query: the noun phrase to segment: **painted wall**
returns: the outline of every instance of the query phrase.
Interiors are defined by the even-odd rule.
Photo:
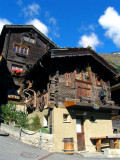
[[[65,108],[54,108],[53,111],[53,130],[55,145],[55,151],[62,152],[64,148],[64,142],[62,142],[63,138],[68,138],[73,137],[74,139],[74,150],[77,151],[77,143],[76,124],[76,115],[83,115],[84,111],[76,110],[68,110]],[[112,123],[110,115],[110,113],[102,113],[98,111],[94,112],[87,112],[87,115],[84,116],[84,124],[85,142],[86,150],[93,151],[95,151],[95,147],[92,143],[90,139],[90,137],[99,137],[103,136],[112,135],[113,134]],[[68,121],[69,122],[64,122],[63,119],[63,114],[69,114]],[[92,115],[95,119],[94,123],[90,120],[91,118]]]
[[[88,112],[88,114],[87,114],[84,126],[85,136],[85,140],[86,150],[94,151],[96,150],[92,143],[90,139],[90,137],[100,137],[104,136],[113,135],[112,121],[111,118],[110,113],[93,112],[92,112]],[[92,115],[95,119],[95,121],[94,122],[90,121],[90,118]]]
[[[25,112],[26,114],[27,110],[26,105],[16,105],[16,110]]]

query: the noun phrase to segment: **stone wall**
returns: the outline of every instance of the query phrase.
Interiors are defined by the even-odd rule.
[[[9,125],[1,124],[1,131],[5,131],[4,132],[9,134],[10,136],[15,138],[18,139],[19,139],[19,137],[21,142],[26,143],[33,146],[40,148],[40,134],[38,131],[36,134],[32,135],[27,135],[30,134],[32,134],[36,132],[25,130],[23,130],[27,133],[29,134],[27,134],[26,134],[22,132],[21,131],[21,139],[20,137],[20,129]],[[41,146],[43,150],[48,150],[46,151],[53,152],[54,150],[54,135],[50,134],[46,134],[42,133],[41,136],[42,140],[41,142]]]

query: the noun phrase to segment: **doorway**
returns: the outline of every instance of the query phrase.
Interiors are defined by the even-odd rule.
[[[79,117],[77,117],[76,120],[76,125],[77,139],[77,143],[78,151],[85,150],[85,145],[84,132],[84,128],[83,117],[81,116]]]

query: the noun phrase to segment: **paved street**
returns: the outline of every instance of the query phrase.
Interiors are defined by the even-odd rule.
[[[96,159],[101,160],[107,160],[107,158],[101,158],[98,154],[98,157],[97,158],[93,157],[90,158],[86,157],[86,158],[80,155],[68,155],[61,153],[52,153],[42,150],[41,150],[38,148],[33,147],[29,145],[19,142],[19,141],[8,136],[3,135],[5,134],[0,133],[0,160],[32,160],[92,160]],[[115,158],[113,159],[115,160]],[[116,160],[118,160],[117,158]]]

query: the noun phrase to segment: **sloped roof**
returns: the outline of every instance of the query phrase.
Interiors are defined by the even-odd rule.
[[[112,72],[114,75],[117,75],[117,71],[116,70],[111,64],[98,54],[90,47],[86,47],[88,48],[65,48],[51,49],[51,58],[57,58],[70,57],[74,57],[79,56],[77,57],[82,56],[92,56],[95,60],[99,61],[102,65]]]
[[[53,47],[58,48],[58,46],[48,38],[41,32],[35,27],[32,25],[4,25],[1,33],[1,37],[5,35],[5,33],[9,31],[10,30],[14,30],[12,31],[19,30],[34,30],[37,34],[41,36],[41,37],[46,43],[50,43]]]

